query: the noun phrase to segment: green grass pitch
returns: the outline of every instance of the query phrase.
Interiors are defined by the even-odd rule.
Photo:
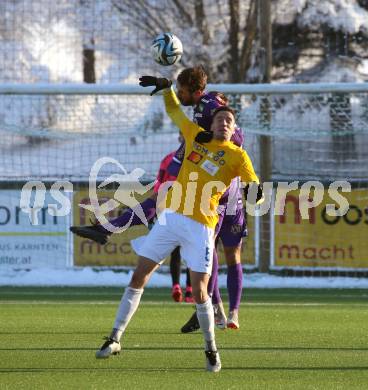
[[[223,369],[217,374],[205,372],[202,336],[199,332],[183,335],[178,330],[192,313],[192,305],[172,303],[169,289],[146,289],[141,305],[122,340],[123,353],[106,360],[95,360],[94,352],[103,342],[102,337],[109,333],[123,289],[109,288],[23,288],[1,287],[0,292],[0,389],[212,389],[368,389],[368,290],[245,290],[240,318],[241,330],[216,330],[217,342],[221,354]]]

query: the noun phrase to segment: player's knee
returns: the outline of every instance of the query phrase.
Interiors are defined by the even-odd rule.
[[[228,266],[236,265],[237,264],[241,263],[241,255],[240,248],[236,247],[228,247],[224,248],[226,262]]]
[[[133,274],[129,285],[133,288],[139,289],[144,288],[144,287],[148,280],[150,274],[144,267],[138,266],[135,270]]]
[[[226,257],[226,262],[228,266],[232,266],[237,264],[240,263],[240,259],[238,259],[234,256],[230,256]]]
[[[196,288],[193,288],[192,292],[195,302],[200,304],[206,302],[208,298],[207,289],[203,287],[200,286]]]
[[[144,288],[145,285],[148,281],[152,273],[158,268],[158,264],[152,260],[149,259],[144,257],[140,257],[138,261],[138,264],[132,276],[129,286],[133,288],[138,288],[136,289]]]
[[[145,275],[142,274],[136,270],[133,274],[130,282],[129,286],[136,289],[140,289],[144,287],[146,280],[146,279]]]

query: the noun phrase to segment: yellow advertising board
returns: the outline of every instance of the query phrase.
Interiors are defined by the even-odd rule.
[[[326,211],[326,204],[337,204],[329,197],[328,190],[324,191],[323,201],[316,207],[309,209],[308,219],[302,219],[300,209],[303,205],[303,200],[299,200],[299,191],[292,191],[287,194],[284,215],[274,215],[274,226],[275,232],[274,241],[275,245],[274,254],[274,265],[284,267],[298,267],[361,268],[368,268],[368,238],[367,234],[368,224],[368,190],[357,190],[340,194],[349,201],[349,209],[345,216],[329,216]]]
[[[148,229],[143,225],[132,227],[121,233],[113,234],[106,245],[100,245],[90,240],[79,237],[74,234],[74,266],[135,266],[138,258],[130,245],[130,241],[140,236],[148,234]],[[83,225],[90,224],[90,220],[94,220],[94,215],[89,211],[79,206],[79,204],[89,204],[89,197],[88,190],[74,191],[73,204],[73,225]],[[250,233],[250,237],[244,240],[244,244],[242,250],[242,256],[243,264],[251,265],[255,265],[254,246],[254,226],[253,217],[248,217],[248,230]],[[105,202],[113,197],[115,191],[99,191],[98,195],[100,203]],[[108,215],[108,219],[116,217],[123,212],[123,207],[114,210]],[[220,243],[218,250],[220,264],[225,264],[223,249]],[[137,198],[141,202],[145,197]],[[151,196],[150,192],[145,196]]]
[[[79,237],[74,234],[74,266],[134,266],[137,262],[137,257],[130,244],[131,240],[148,233],[148,229],[143,225],[132,227],[121,233],[113,234],[106,245],[100,245],[90,240]],[[89,204],[89,197],[88,190],[74,191],[73,204],[73,225],[86,225],[90,224],[90,220],[94,220],[94,215],[89,211],[79,206],[79,204]],[[98,196],[100,204],[112,198],[116,191],[99,191]],[[107,215],[109,219],[117,216],[123,212],[123,206],[114,210]]]

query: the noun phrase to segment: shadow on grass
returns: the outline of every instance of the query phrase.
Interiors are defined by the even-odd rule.
[[[355,352],[359,351],[364,352],[368,351],[368,348],[340,347],[222,347],[219,351],[245,351],[284,352],[312,352],[316,351],[337,352]],[[19,348],[13,347],[15,348],[0,348],[0,351],[50,351],[95,351],[97,347],[93,348],[85,347],[78,348],[74,347],[54,347],[56,348],[42,347]],[[164,351],[168,352],[181,351],[202,351],[202,348],[198,347],[170,347],[166,346],[162,347],[158,347],[154,346],[150,347],[123,347],[122,352],[127,351]]]
[[[112,368],[108,367],[96,367],[50,368],[44,367],[46,368],[8,368],[0,369],[0,373],[26,373],[59,372],[87,372],[91,371],[110,372],[138,372],[142,373],[149,372],[190,372],[194,371],[203,372],[203,368],[195,367],[182,367],[142,368],[132,368],[116,367]],[[368,366],[337,367],[319,367],[315,366],[309,367],[290,367],[272,366],[268,367],[250,366],[252,367],[245,366],[243,367],[223,367],[221,371],[231,371],[235,370],[250,371],[295,371],[368,371]]]
[[[38,335],[95,335],[102,338],[101,334],[103,335],[102,331],[95,332],[97,331],[85,332],[87,331],[79,332],[72,331],[68,332],[47,331],[37,332],[33,331],[29,332],[25,331],[11,331],[1,332],[0,330],[0,335]],[[171,332],[164,329],[160,327],[160,330],[148,331],[139,331],[139,330],[132,332],[131,330],[130,335],[148,334],[157,335],[161,334],[166,335],[177,335],[181,334],[179,331]],[[200,335],[202,334],[198,332],[192,334]],[[109,334],[110,330],[105,333]]]

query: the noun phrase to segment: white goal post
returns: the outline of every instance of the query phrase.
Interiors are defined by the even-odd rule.
[[[117,94],[134,95],[146,95],[150,93],[150,88],[144,88],[134,84],[122,84],[116,83],[102,84],[68,83],[60,84],[40,83],[34,84],[14,83],[0,83],[0,94],[23,95],[55,95],[59,94],[64,95],[113,95]],[[368,83],[318,83],[302,84],[298,83],[278,84],[232,84],[207,84],[207,90],[215,90],[223,93],[236,94],[301,94],[305,93],[309,94],[326,93],[364,93],[368,92]]]

